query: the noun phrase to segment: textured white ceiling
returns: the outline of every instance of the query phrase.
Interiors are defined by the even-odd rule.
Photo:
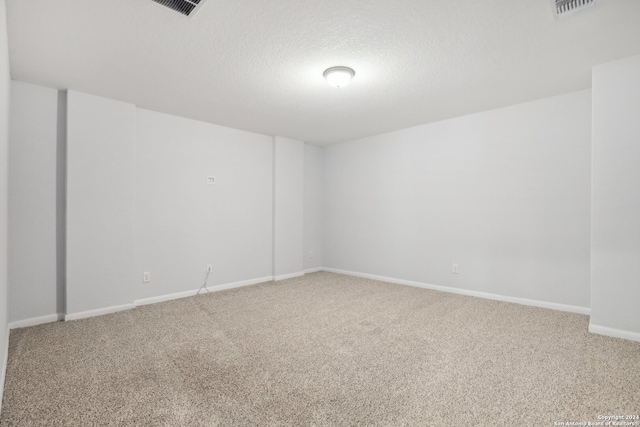
[[[13,79],[60,88],[69,88],[137,104],[141,107],[269,135],[279,135],[318,144],[329,144],[590,87],[592,65],[640,53],[640,0],[599,0],[596,6],[567,20],[554,20],[549,0],[211,0],[192,18],[187,18],[149,0],[7,0],[11,71]],[[321,75],[326,68],[338,65],[350,66],[357,74],[349,87],[338,89],[328,86]]]

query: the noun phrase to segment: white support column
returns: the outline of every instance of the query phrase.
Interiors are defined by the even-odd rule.
[[[68,95],[67,162],[67,257],[66,320],[111,312],[133,307],[132,289],[133,277],[133,232],[135,111],[134,105],[69,90]]]
[[[591,312],[590,331],[606,335],[640,341],[640,311],[637,306],[640,299],[640,90],[640,54],[633,57],[597,66],[593,69],[592,205],[591,288]]]
[[[274,270],[273,274],[276,280],[298,276],[304,274],[303,240],[304,228],[303,215],[304,193],[304,146],[303,142],[275,136],[274,141]]]

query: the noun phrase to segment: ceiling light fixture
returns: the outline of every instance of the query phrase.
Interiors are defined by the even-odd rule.
[[[354,70],[350,68],[342,66],[337,66],[335,67],[331,67],[324,71],[323,76],[327,81],[329,85],[333,86],[338,88],[346,86],[355,75]]]

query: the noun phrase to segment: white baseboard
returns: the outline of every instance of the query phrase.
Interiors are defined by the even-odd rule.
[[[196,295],[198,291],[198,288],[193,290],[170,294],[163,295],[136,300],[134,302],[134,306],[141,306],[178,299],[189,297]],[[272,281],[274,277],[269,276],[261,278],[253,279],[226,284],[208,287],[209,291],[213,292],[242,287],[267,282]],[[203,289],[202,293],[207,293],[207,291]]]
[[[640,342],[640,333],[612,328],[596,325],[589,323],[589,332],[596,334],[617,338],[620,338],[636,342]]]
[[[277,276],[273,277],[273,280],[276,281],[284,280],[297,277],[303,276],[305,273],[305,271],[301,271],[299,272],[293,273]]]
[[[42,324],[51,323],[59,321],[64,320],[64,314],[52,314],[49,315],[32,318],[9,322],[9,328],[12,329],[34,326]]]
[[[588,315],[590,314],[590,308],[563,304],[501,295],[462,289],[436,285],[387,277],[348,271],[330,268],[321,268],[324,271],[365,278],[392,283],[451,293],[482,298],[531,306]]]
[[[69,314],[64,315],[64,320],[67,321],[77,320],[92,317],[108,314],[114,313],[130,309],[135,308],[135,304],[123,304],[125,305],[114,306],[81,312]]]
[[[99,309],[76,313],[68,314],[63,317],[65,321],[77,320],[131,309],[139,306],[193,296],[198,292],[198,289],[188,291],[135,300],[132,304],[128,304],[117,306],[107,307]],[[273,276],[268,276],[260,278],[253,279],[226,284],[208,287],[210,292],[225,290],[267,282],[273,280]],[[206,289],[202,291],[206,294]]]
[[[323,268],[321,267],[316,267],[318,268],[305,269],[304,272],[306,274],[314,273],[318,272],[323,271]]]
[[[10,329],[8,325],[7,326],[6,335],[6,339],[4,345],[5,350],[0,375],[0,414],[2,409],[1,405],[3,397],[5,383],[6,373],[8,362],[9,343]]]

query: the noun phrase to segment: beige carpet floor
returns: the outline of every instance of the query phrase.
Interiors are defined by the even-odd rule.
[[[589,334],[587,316],[432,291],[322,272],[280,282],[263,284],[162,303],[105,316],[20,329],[11,331],[8,368],[0,426],[554,426],[554,422],[596,421],[599,415],[640,414],[640,343]]]

